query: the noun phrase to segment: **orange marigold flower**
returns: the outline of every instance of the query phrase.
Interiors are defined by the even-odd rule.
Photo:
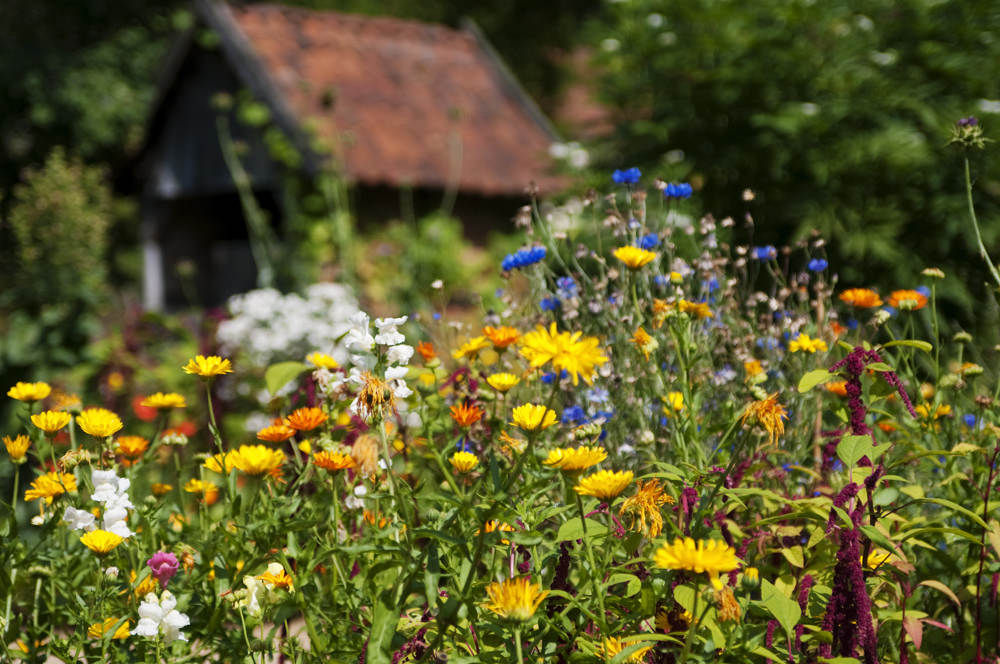
[[[135,435],[120,436],[116,440],[116,453],[128,459],[135,460],[140,458],[149,446],[150,442],[146,438]]]
[[[876,292],[870,289],[862,288],[854,288],[846,290],[839,295],[839,299],[846,303],[859,308],[874,308],[883,304],[882,300]]]
[[[353,468],[357,465],[355,461],[351,456],[337,452],[322,451],[317,453],[313,457],[313,461],[316,466],[332,472],[347,469]]]
[[[166,483],[162,483],[154,482],[151,486],[151,490],[155,497],[161,497],[173,490],[173,486]]]
[[[520,333],[517,329],[507,326],[501,326],[497,328],[490,326],[485,326],[482,331],[484,336],[490,340],[496,350],[500,350],[505,349],[516,342],[520,338]]]
[[[646,360],[648,360],[652,351],[658,348],[659,343],[640,326],[636,331],[634,335],[630,340],[643,354]]]
[[[311,431],[327,421],[328,415],[319,408],[315,407],[307,407],[305,408],[300,408],[292,412],[286,419],[288,426],[298,431]]]
[[[286,441],[295,435],[296,431],[295,429],[283,423],[273,424],[262,429],[257,432],[257,438],[268,442],[277,443]]]
[[[475,405],[465,402],[451,407],[451,417],[459,426],[468,427],[481,419],[484,411]]]
[[[928,300],[926,296],[918,291],[914,290],[896,290],[891,293],[888,299],[889,305],[900,310],[918,310],[926,306]]]
[[[834,338],[838,338],[847,332],[847,328],[842,325],[836,321],[832,321],[830,324],[830,330]]]
[[[840,380],[838,381],[833,381],[825,383],[825,389],[834,394],[841,397],[847,397],[846,386],[846,380]]]
[[[425,362],[428,362],[436,357],[436,353],[432,344],[425,341],[420,341],[416,346],[416,350],[421,356]]]

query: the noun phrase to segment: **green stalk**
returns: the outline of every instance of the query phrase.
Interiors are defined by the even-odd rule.
[[[607,628],[606,613],[604,601],[604,596],[601,591],[597,567],[596,565],[591,541],[587,536],[587,531],[585,514],[583,510],[582,501],[580,494],[574,491],[575,496],[578,509],[580,515],[583,534],[583,539],[588,559],[591,569],[591,579],[594,593],[597,598],[600,612],[599,617],[599,626],[603,634],[607,634]]]
[[[687,660],[694,637],[704,614],[698,616],[698,602],[700,594],[700,581],[695,587],[694,602],[692,608],[692,617],[695,618],[697,616],[695,623],[691,625],[685,638],[684,646],[680,657],[677,664],[684,664]]]
[[[1000,287],[1000,274],[991,259],[984,245],[974,207],[972,195],[972,187],[969,161],[967,157],[964,160],[964,166],[966,190],[967,202],[969,214],[975,231],[977,242],[981,257],[986,262],[992,276],[998,287]]]
[[[523,664],[522,638],[521,633],[521,627],[519,624],[514,630],[517,658],[518,664]]]

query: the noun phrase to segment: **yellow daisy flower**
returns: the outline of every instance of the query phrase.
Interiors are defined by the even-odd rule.
[[[27,435],[18,435],[13,439],[7,436],[3,436],[3,443],[13,463],[18,464],[23,464],[26,460],[26,453],[31,444],[31,440]]]
[[[185,397],[176,393],[166,393],[158,392],[148,396],[142,400],[141,405],[146,407],[153,408],[160,410],[168,410],[174,408],[186,408],[186,402]]]
[[[818,351],[823,352],[828,350],[826,342],[821,339],[815,338],[811,338],[805,333],[800,333],[796,338],[789,343],[789,351],[792,352],[804,351],[802,352],[814,353]]]
[[[86,433],[97,438],[106,438],[114,434],[123,428],[123,424],[118,415],[111,411],[103,408],[87,408],[79,415],[76,418],[77,425]]]
[[[510,390],[520,382],[520,378],[514,374],[510,373],[494,373],[487,377],[486,382],[492,387],[499,392],[504,393]]]
[[[449,460],[454,469],[460,473],[467,473],[477,466],[479,462],[478,458],[474,455],[468,452],[462,451],[458,451],[453,454]]]
[[[612,254],[629,268],[635,270],[651,262],[657,257],[657,253],[636,247],[628,246],[617,248]]]
[[[66,473],[49,472],[36,478],[31,484],[31,488],[25,492],[24,501],[30,501],[44,498],[46,504],[51,504],[54,498],[67,492],[76,492],[77,484],[74,474]]]
[[[615,656],[636,644],[633,642],[624,642],[620,639],[616,637],[610,637],[604,639],[602,643],[597,646],[597,653],[606,661],[612,661]],[[645,646],[636,650],[621,661],[636,662],[643,662],[647,654],[652,650],[652,646]]]
[[[80,541],[89,549],[98,555],[103,556],[110,552],[124,541],[122,537],[114,533],[98,529],[87,533],[80,537]]]
[[[233,465],[243,473],[253,476],[261,476],[278,468],[285,462],[285,454],[280,450],[274,450],[262,445],[243,445],[237,450],[231,452]]]
[[[339,368],[339,363],[331,356],[321,352],[313,352],[307,356],[306,360],[318,368],[333,370]]]
[[[583,446],[579,448],[558,448],[550,451],[547,459],[543,460],[543,464],[565,471],[577,471],[585,469],[604,461],[607,457],[607,453],[604,447],[595,447]]]
[[[55,434],[58,431],[68,425],[72,417],[70,413],[59,411],[48,410],[32,415],[30,419],[34,425],[49,435]]]
[[[525,621],[532,617],[540,604],[548,594],[548,591],[542,591],[540,584],[532,584],[529,578],[521,577],[489,584],[486,589],[489,601],[482,606],[503,618],[519,621]]]
[[[18,381],[15,385],[8,390],[7,395],[14,399],[25,402],[32,402],[44,399],[51,393],[51,386],[44,382],[34,382],[34,383]]]
[[[95,639],[100,639],[113,628],[119,622],[119,618],[107,618],[101,623],[97,623],[93,624],[88,627],[88,637]],[[126,618],[123,623],[115,630],[112,639],[119,640],[127,639],[130,634],[130,621]]]
[[[532,404],[528,403],[514,408],[512,412],[512,423],[526,431],[543,430],[557,423],[557,416],[555,412],[545,406]]]
[[[634,476],[632,471],[618,471],[602,470],[581,479],[574,489],[578,494],[596,497],[604,501],[611,500],[620,494],[631,482]]]
[[[347,455],[336,452],[321,451],[313,456],[313,461],[315,465],[331,472],[341,470],[352,468],[357,465],[354,459]]]
[[[209,378],[213,378],[219,375],[227,374],[233,371],[231,363],[229,359],[224,359],[219,356],[209,356],[197,355],[193,358],[189,359],[188,363],[182,368],[186,374],[195,374],[202,377]]]
[[[551,323],[549,328],[540,325],[533,331],[522,336],[520,342],[520,353],[528,359],[532,368],[539,368],[550,362],[556,371],[566,370],[572,377],[575,386],[581,376],[588,384],[592,384],[597,366],[607,363],[608,359],[599,347],[599,340],[595,337],[582,338],[582,332],[559,332],[555,323]]]
[[[658,568],[691,571],[697,573],[707,573],[715,590],[721,590],[723,586],[718,574],[729,572],[738,568],[739,562],[734,549],[723,542],[714,540],[700,540],[696,543],[693,538],[676,538],[672,544],[662,544],[653,557]]]
[[[769,441],[770,445],[776,445],[778,437],[784,433],[784,424],[783,419],[787,419],[787,414],[783,406],[777,402],[777,392],[762,400],[756,401],[747,406],[741,419],[741,425],[749,419],[756,421],[769,433]]]

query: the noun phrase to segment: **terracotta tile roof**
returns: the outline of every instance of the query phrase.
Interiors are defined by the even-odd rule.
[[[558,188],[560,180],[549,175],[550,161],[546,151],[555,138],[532,112],[472,32],[400,19],[313,11],[274,5],[226,8],[274,84],[302,125],[314,127],[319,135],[337,146],[349,177],[360,182],[442,188],[457,182],[460,190],[490,195],[520,194],[533,179],[544,192]]]

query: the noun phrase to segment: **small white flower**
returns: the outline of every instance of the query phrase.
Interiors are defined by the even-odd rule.
[[[131,634],[155,638],[161,632],[166,645],[177,640],[187,641],[187,637],[179,631],[190,624],[190,620],[187,615],[179,612],[175,609],[177,602],[170,591],[164,590],[159,599],[154,592],[147,594],[138,608],[139,621]]]
[[[75,530],[80,529],[90,531],[95,529],[95,516],[90,512],[67,506],[64,512],[63,519],[71,529]]]
[[[392,346],[388,349],[386,357],[388,364],[394,364],[404,365],[408,364],[414,353],[414,349],[412,346],[400,343]]]
[[[379,318],[375,320],[375,325],[378,331],[374,339],[377,344],[390,346],[403,343],[406,337],[398,331],[397,327],[405,323],[408,317],[404,316],[396,318]]]
[[[109,578],[114,579],[118,577],[119,573],[119,568],[112,566],[105,569],[105,575]]]
[[[443,288],[443,281],[440,279],[434,280],[431,284],[432,289],[439,290]]]
[[[409,370],[408,366],[391,366],[386,368],[384,376],[387,381],[399,380],[405,378]]]

